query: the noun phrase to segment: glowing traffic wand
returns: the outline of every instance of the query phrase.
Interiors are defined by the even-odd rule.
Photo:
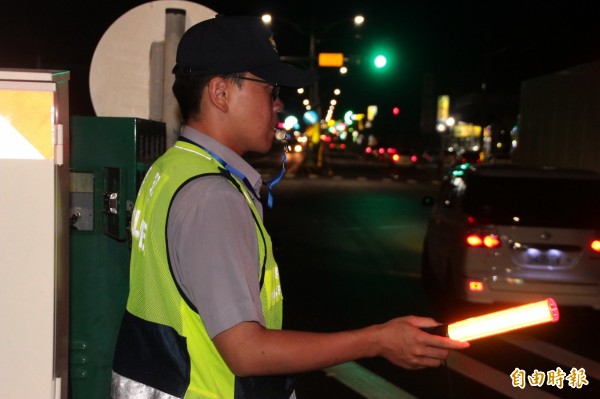
[[[549,322],[557,322],[559,319],[559,313],[557,304],[551,297],[541,301],[527,304],[475,317],[470,318],[447,325],[447,330],[445,335],[452,339],[460,341],[470,341],[519,329]]]

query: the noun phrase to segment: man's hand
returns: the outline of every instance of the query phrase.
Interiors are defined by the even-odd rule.
[[[425,332],[420,328],[433,327],[439,325],[433,319],[414,316],[409,316],[393,319],[379,326],[381,335],[378,340],[382,345],[379,355],[401,367],[413,370],[428,367],[438,367],[449,356],[450,350],[464,349],[470,345],[466,342],[460,342]]]

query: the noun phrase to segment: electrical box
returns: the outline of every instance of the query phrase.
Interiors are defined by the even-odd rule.
[[[68,208],[69,160],[67,147],[69,138],[69,87],[70,73],[65,71],[14,69],[0,69],[0,309],[0,398],[67,399],[69,303],[69,237]]]
[[[71,271],[70,284],[71,293],[70,310],[71,314],[70,333],[70,399],[109,399],[114,349],[128,294],[131,232],[130,228],[131,216],[139,187],[150,165],[165,152],[166,128],[164,123],[135,118],[119,117],[71,117],[70,252]]]

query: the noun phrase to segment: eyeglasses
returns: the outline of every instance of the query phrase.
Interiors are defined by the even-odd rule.
[[[262,83],[267,84],[273,87],[271,93],[271,95],[274,102],[277,98],[278,98],[280,90],[280,86],[264,80],[246,77],[237,77],[240,79],[245,80]]]

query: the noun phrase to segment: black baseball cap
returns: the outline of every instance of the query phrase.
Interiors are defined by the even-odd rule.
[[[172,72],[177,75],[216,75],[249,72],[264,80],[277,85],[291,87],[304,87],[312,85],[316,81],[316,76],[291,64],[281,61],[271,31],[258,17],[244,16],[226,16],[219,14],[214,18],[203,21],[189,28],[183,35],[179,43],[176,56],[176,64]]]

